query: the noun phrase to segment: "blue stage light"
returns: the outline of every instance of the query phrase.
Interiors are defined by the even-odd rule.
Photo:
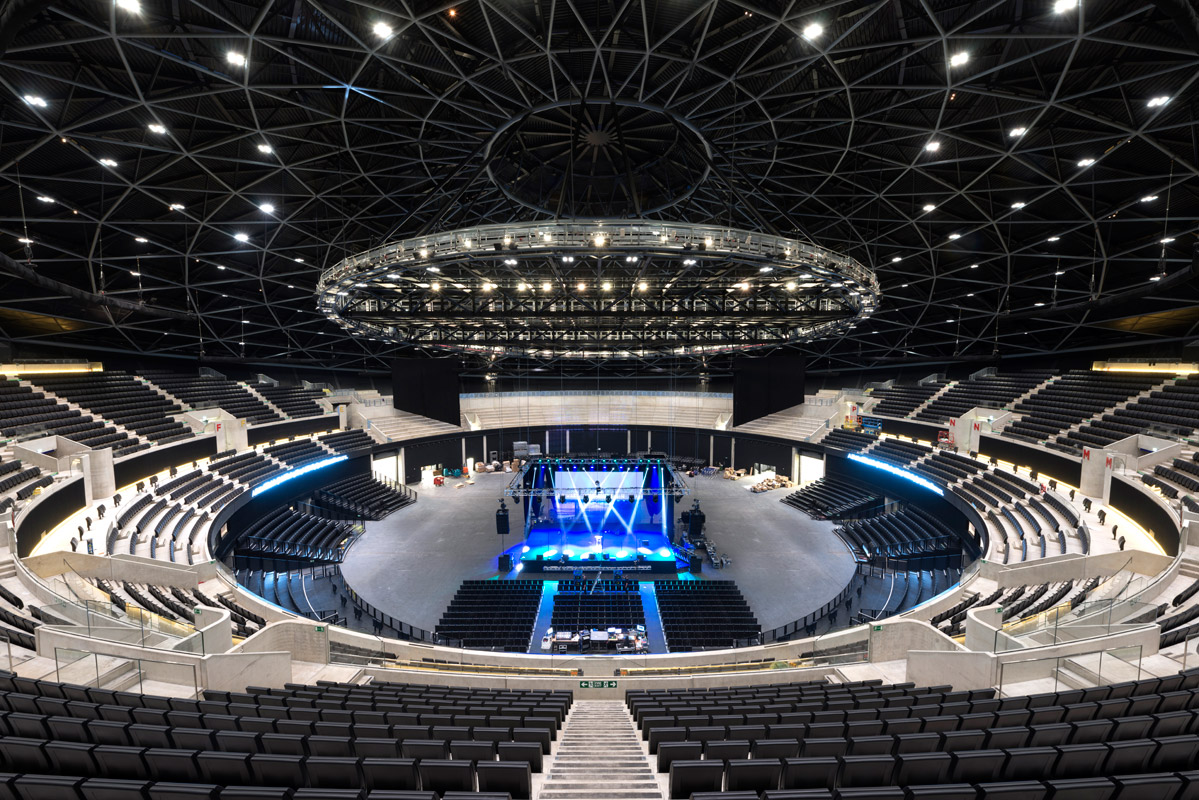
[[[519,572],[523,570],[524,566],[523,562],[518,562],[515,568],[515,572]]]
[[[544,557],[547,558],[551,558],[559,553],[556,548],[551,548],[545,552]]]
[[[667,548],[661,548],[658,552],[661,557],[666,558],[671,556],[671,550]]]
[[[653,552],[647,547],[638,547],[637,552],[643,555],[649,555]]]
[[[565,548],[562,554],[569,558],[573,558],[575,555],[575,551],[569,548]]]
[[[526,553],[530,552],[530,546],[526,545],[522,547],[522,553]]]
[[[847,457],[851,460],[882,470],[912,482],[937,494],[943,496],[945,491],[931,481],[907,471],[889,463],[851,452]]]
[[[628,557],[628,551],[624,549],[616,551],[616,557],[622,559]]]
[[[328,458],[285,473],[265,482],[251,491],[251,497],[255,497],[264,492],[286,482],[331,465],[342,462],[347,460],[348,456],[342,455]]]

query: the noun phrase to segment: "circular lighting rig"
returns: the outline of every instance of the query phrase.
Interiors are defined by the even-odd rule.
[[[389,244],[347,258],[323,272],[316,289],[319,311],[354,335],[487,356],[515,356],[535,359],[697,357],[795,344],[838,335],[875,312],[882,295],[875,272],[854,259],[803,241],[753,231],[687,223],[560,220],[475,227],[431,234]]]

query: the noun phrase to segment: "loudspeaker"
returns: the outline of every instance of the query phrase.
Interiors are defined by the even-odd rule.
[[[511,555],[506,553],[499,556],[498,566],[501,573],[505,573],[510,572],[513,568],[513,560]]]
[[[501,508],[496,511],[496,533],[499,535],[507,535],[509,532],[509,514],[507,508]]]
[[[689,571],[694,574],[702,573],[703,557],[696,554],[692,554],[689,559]]]

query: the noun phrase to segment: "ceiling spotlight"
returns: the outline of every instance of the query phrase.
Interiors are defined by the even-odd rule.
[[[1095,159],[1091,158],[1084,158],[1077,162],[1077,166],[1081,168],[1089,166],[1095,163]]]
[[[548,292],[552,290],[552,285],[549,281],[541,283],[541,290],[544,292]]]
[[[393,30],[391,26],[383,22],[376,22],[372,28],[372,32],[377,36],[385,39],[389,37],[393,34]]]
[[[136,277],[140,277],[141,273],[139,271],[135,271],[131,270],[129,274]]]
[[[518,264],[518,260],[509,258],[510,259],[505,259],[503,263],[508,266],[514,266]]]
[[[426,248],[420,248],[418,252],[421,258],[427,258],[429,254],[429,250]]]
[[[1018,209],[1023,208],[1026,204],[1023,202],[1017,201],[1011,205],[1011,209]]]
[[[950,58],[949,63],[951,67],[961,66],[968,62],[969,58],[969,54],[964,51],[955,54]]]
[[[528,288],[527,284],[523,282],[519,282],[517,286],[518,291],[526,291]]]
[[[430,266],[427,268],[428,272],[435,273],[440,273],[441,269],[439,267],[435,266]]]
[[[1161,280],[1163,276],[1164,275],[1158,274],[1153,276],[1152,276],[1148,279],[1152,282],[1156,282]]]
[[[811,41],[819,37],[823,32],[823,27],[817,23],[811,23],[803,28],[802,35],[804,39]]]
[[[103,165],[111,168],[115,168],[117,166],[117,162],[115,160],[107,158],[102,158],[97,161]]]
[[[1140,202],[1145,203],[1154,201],[1158,199],[1158,195],[1148,195],[1140,198]]]
[[[115,0],[115,5],[119,8],[127,12],[135,14],[139,14],[141,11],[139,0]]]
[[[576,287],[578,292],[582,292],[586,290],[586,284],[583,282],[579,282]]]
[[[970,269],[977,269],[979,266],[980,265],[976,263],[970,265]]]
[[[955,240],[960,239],[961,235],[957,233],[951,233],[948,238],[951,240]]]
[[[1027,128],[1023,127],[1017,127],[1010,130],[1008,135],[1012,138],[1018,138],[1022,136],[1027,132]]]
[[[430,289],[435,292],[440,290],[441,286],[440,282],[432,282],[430,285]]]
[[[648,286],[645,281],[638,282],[638,287],[639,291],[643,292],[647,291]]]
[[[1041,307],[1045,305],[1044,302],[1036,302],[1034,305],[1037,307]]]
[[[217,265],[217,269],[223,271],[227,269],[226,266],[222,265]],[[346,294],[343,292],[339,292],[339,294]]]
[[[167,132],[166,127],[158,123],[152,123],[148,125],[148,129],[153,133],[158,134],[166,134]]]
[[[1056,276],[1061,276],[1065,274],[1066,273],[1062,270],[1058,270],[1053,274]]]
[[[1176,240],[1172,237],[1163,237],[1158,243],[1164,244],[1168,244],[1173,242]]]
[[[1054,13],[1064,13],[1076,8],[1079,4],[1080,0],[1055,0],[1053,7]]]
[[[788,281],[785,285],[785,290],[792,291],[796,290],[797,286],[796,282],[792,281]]]
[[[1149,108],[1153,108],[1163,106],[1169,102],[1171,98],[1168,96],[1158,96],[1148,100],[1147,105]]]
[[[563,256],[561,260],[565,263],[573,263],[575,259],[573,256]],[[512,263],[515,263],[514,259]]]
[[[296,263],[304,263],[304,258],[300,257],[298,257],[294,259],[295,264]]]
[[[612,284],[608,281],[604,281],[601,287],[603,291],[610,291],[612,288]]]
[[[19,243],[28,245],[33,243],[33,240],[23,237],[18,239]]]
[[[149,240],[147,238],[138,236],[140,237],[135,237],[135,241],[138,243],[148,243]]]
[[[470,248],[471,246],[471,239],[469,238],[464,238],[463,241],[463,247],[466,248]]]
[[[46,203],[53,203],[55,202],[53,198],[47,196],[39,195],[36,199],[41,202]]]
[[[495,284],[488,282],[482,283],[482,290],[485,292],[490,292],[495,288]]]
[[[179,203],[173,203],[168,206],[169,210],[180,211],[184,210],[185,206]]]
[[[607,239],[603,233],[596,233],[593,238],[594,245],[598,247],[603,247]]]
[[[925,212],[930,212],[936,209],[935,205],[931,203],[923,205],[922,210]]]
[[[897,256],[893,256],[891,260],[892,263],[897,263],[901,261],[902,261],[902,257]]]
[[[1060,240],[1060,237],[1056,236],[1052,236],[1047,239],[1048,242],[1056,242]]]
[[[773,271],[773,267],[767,266],[763,266],[759,268],[759,273],[768,273]]]
[[[235,240],[239,242],[247,242],[249,239],[249,235],[243,232],[239,232],[234,235]]]
[[[552,239],[552,234],[548,232],[542,232],[542,240],[545,242],[550,242]]]
[[[939,141],[934,140],[928,142],[925,146],[925,150],[930,152],[934,152],[938,151],[941,145]]]
[[[263,203],[258,206],[260,210],[265,213],[271,214],[275,212],[275,206],[269,202],[267,203]]]
[[[969,293],[965,296],[968,297],[973,297],[976,295],[973,293]]]
[[[226,54],[226,62],[235,66],[244,66],[246,63],[246,59],[243,54],[233,51],[228,51]]]
[[[27,94],[23,96],[23,100],[28,104],[40,108],[46,108],[48,104],[46,100],[38,96],[37,96]]]

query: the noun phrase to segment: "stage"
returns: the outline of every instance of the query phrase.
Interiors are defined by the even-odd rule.
[[[530,575],[549,574],[556,578],[568,576],[576,570],[587,572],[623,570],[629,578],[633,573],[668,574],[673,576],[681,570],[686,571],[686,565],[679,566],[668,538],[660,533],[633,533],[613,531],[597,534],[585,532],[566,532],[549,527],[532,530],[524,541],[506,551],[511,558],[517,572]]]
[[[514,478],[505,494],[514,504],[512,516],[521,519],[524,540],[506,551],[516,571],[532,575],[546,573],[559,577],[564,573],[621,570],[632,573],[676,574],[678,570],[671,540],[674,500],[687,490],[667,463],[654,459],[617,459],[547,458],[528,461]]]

